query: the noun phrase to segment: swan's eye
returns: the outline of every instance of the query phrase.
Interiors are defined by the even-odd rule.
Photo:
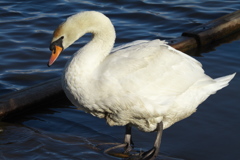
[[[55,46],[58,46],[64,48],[62,44],[64,37],[63,35],[62,37],[61,37],[57,40],[51,43],[49,48],[50,48],[51,51],[54,51],[55,54]]]

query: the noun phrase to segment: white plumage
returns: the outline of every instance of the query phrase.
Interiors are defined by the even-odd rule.
[[[95,116],[106,119],[109,125],[124,125],[131,124],[143,131],[149,132],[155,130],[158,123],[163,122],[164,129],[170,126],[176,122],[189,116],[196,111],[197,106],[212,94],[224,87],[227,86],[229,81],[233,78],[235,74],[215,79],[211,78],[205,74],[200,62],[181,52],[171,47],[164,42],[159,40],[145,41],[137,41],[112,49],[115,38],[115,31],[113,26],[109,19],[101,13],[92,11],[78,13],[68,18],[55,32],[53,37],[52,44],[57,41],[62,37],[62,47],[65,49],[76,40],[86,33],[89,32],[93,33],[93,39],[86,45],[75,53],[68,62],[64,71],[63,78],[63,88],[67,96],[75,106]],[[112,50],[112,54],[108,53]]]

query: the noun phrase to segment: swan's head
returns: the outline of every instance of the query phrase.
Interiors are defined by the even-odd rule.
[[[63,50],[67,48],[86,33],[92,33],[95,35],[99,35],[97,34],[102,33],[107,34],[105,33],[113,30],[113,34],[115,37],[115,33],[114,28],[110,20],[106,16],[99,12],[93,11],[87,11],[85,12],[81,12],[70,17],[64,22],[54,31],[52,40],[50,45],[50,49],[52,52],[52,54],[48,64],[48,66],[51,66],[55,61]]]

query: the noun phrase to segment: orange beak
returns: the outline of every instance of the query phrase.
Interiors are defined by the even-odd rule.
[[[49,61],[48,65],[49,67],[53,64],[60,54],[62,52],[63,48],[59,46],[56,45],[54,51],[53,49],[52,54]]]

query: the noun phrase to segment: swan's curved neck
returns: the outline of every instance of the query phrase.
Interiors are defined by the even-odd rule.
[[[93,39],[82,48],[77,51],[72,57],[67,64],[65,72],[72,72],[76,73],[80,76],[84,77],[85,79],[93,73],[98,67],[101,63],[109,54],[114,44],[116,36],[114,27],[113,26],[109,19],[105,20],[101,23],[99,25],[99,21],[96,23],[94,23],[98,25],[90,26],[89,25],[89,30],[85,31],[86,33],[89,32],[93,34]]]

